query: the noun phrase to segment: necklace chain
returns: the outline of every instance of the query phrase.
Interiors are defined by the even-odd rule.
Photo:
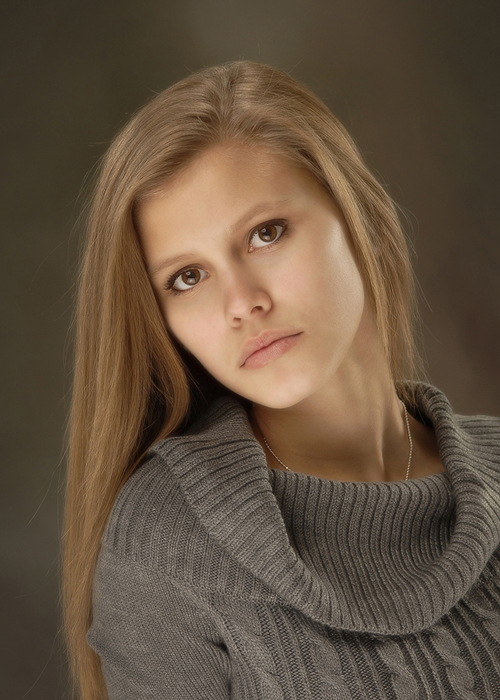
[[[403,401],[400,400],[404,410],[405,419],[406,423],[410,449],[409,452],[409,456],[406,474],[405,480],[408,480],[410,472],[411,462],[413,450],[413,445],[410,428],[408,414],[406,406]],[[272,450],[269,445],[265,437],[261,431],[262,436],[266,446],[275,459],[286,469],[290,471],[289,467],[282,462]]]

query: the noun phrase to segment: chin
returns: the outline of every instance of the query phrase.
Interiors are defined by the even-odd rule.
[[[304,377],[300,378],[296,377],[284,379],[282,378],[278,381],[272,381],[272,379],[259,378],[255,377],[252,386],[247,390],[243,387],[238,393],[253,403],[273,409],[284,409],[289,408],[301,402],[313,393],[316,387],[311,386],[311,381],[306,382]]]

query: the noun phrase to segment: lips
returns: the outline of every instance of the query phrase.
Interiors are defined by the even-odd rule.
[[[294,329],[286,329],[284,330],[277,330],[265,331],[255,338],[249,340],[244,343],[240,357],[240,366],[243,366],[247,360],[253,353],[266,347],[275,341],[279,339],[298,334],[298,332]]]

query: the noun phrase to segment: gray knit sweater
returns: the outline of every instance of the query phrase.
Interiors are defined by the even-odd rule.
[[[434,425],[445,472],[414,480],[377,483],[332,481],[300,473],[267,469],[264,452],[251,431],[245,411],[236,398],[219,397],[187,433],[155,443],[146,460],[120,492],[105,531],[94,583],[93,618],[87,641],[100,655],[110,700],[226,699],[263,700],[500,699],[500,419],[455,415],[445,396],[435,386],[418,384],[419,418]]]

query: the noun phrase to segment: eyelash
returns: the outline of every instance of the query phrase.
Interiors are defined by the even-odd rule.
[[[258,232],[267,227],[272,226],[279,226],[284,227],[277,239],[262,247],[267,249],[281,242],[288,232],[288,224],[282,220],[273,220],[259,225],[250,232],[248,239],[248,246]],[[180,275],[190,270],[198,268],[192,267],[186,267],[180,270],[179,270],[169,277],[164,286],[165,290],[174,295],[183,294],[191,290],[190,289],[182,290],[175,289],[173,286]],[[193,288],[197,286],[197,284],[190,287]]]

